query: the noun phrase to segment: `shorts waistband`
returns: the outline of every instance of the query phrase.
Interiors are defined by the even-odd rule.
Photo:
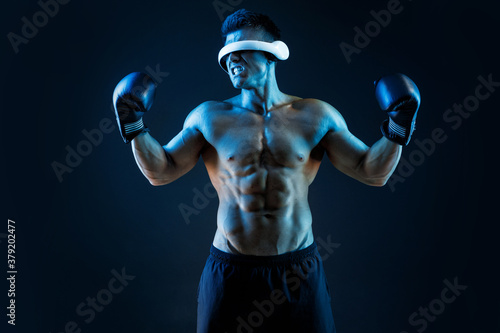
[[[210,255],[216,260],[227,263],[240,264],[246,264],[260,266],[264,266],[268,265],[299,262],[309,257],[313,257],[318,254],[316,241],[314,241],[311,245],[303,249],[289,252],[278,255],[265,256],[251,255],[238,255],[224,252],[212,245],[210,251]]]

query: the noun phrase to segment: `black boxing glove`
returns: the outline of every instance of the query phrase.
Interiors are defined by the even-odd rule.
[[[418,89],[414,82],[406,76],[400,73],[396,74],[385,76],[374,82],[375,86],[375,95],[381,109],[388,113],[389,118],[382,123],[381,130],[384,136],[388,139],[401,145],[407,145],[415,128],[415,124],[418,110],[420,105],[420,94]]]
[[[132,141],[136,136],[149,130],[144,124],[142,118],[145,112],[151,108],[155,96],[156,84],[148,75],[138,72],[133,72],[122,79],[117,85],[113,94],[113,104],[121,135],[125,143]]]

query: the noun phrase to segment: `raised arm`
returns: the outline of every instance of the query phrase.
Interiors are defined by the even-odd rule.
[[[350,133],[341,115],[331,106],[326,103],[323,104],[328,131],[321,142],[330,160],[339,170],[364,183],[375,186],[383,186],[394,172],[401,155],[401,147],[408,144],[415,127],[416,116],[420,103],[420,94],[417,87],[412,80],[402,74],[384,76],[375,82],[375,94],[380,108],[388,113],[389,118],[382,123],[381,129],[384,136],[371,147],[367,147],[363,142]]]
[[[135,159],[142,172],[152,185],[163,185],[172,182],[192,169],[197,162],[206,142],[200,130],[202,115],[209,103],[203,103],[192,111],[188,116],[180,133],[171,140],[164,148],[149,134],[149,130],[144,124],[142,119],[144,114],[151,108],[155,94],[156,84],[147,74],[135,72],[126,76],[119,82],[114,91],[113,100],[120,132],[125,143],[132,143],[132,148]]]
[[[321,145],[325,150],[329,159],[336,168],[347,175],[359,181],[372,186],[383,186],[393,173],[401,155],[401,145],[395,143],[383,137],[370,147],[366,145],[359,139],[350,133],[343,118],[337,110],[331,106],[325,103],[324,107],[326,112],[329,125],[329,129],[327,133],[321,141]]]
[[[183,129],[166,145],[162,146],[148,133],[144,133],[134,138],[132,142],[132,148],[136,162],[142,172],[153,186],[164,185],[172,182],[188,172],[195,166],[206,143],[205,139],[199,129],[201,115],[205,107],[203,103],[189,114],[184,123]]]

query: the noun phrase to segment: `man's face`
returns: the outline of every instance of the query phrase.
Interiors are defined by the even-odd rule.
[[[230,78],[235,88],[250,88],[259,86],[264,84],[266,76],[267,76],[270,66],[268,59],[264,53],[260,51],[237,51],[226,55],[225,60],[229,73]],[[244,28],[227,35],[225,45],[235,42],[245,40],[257,40],[270,42],[271,41],[265,38],[265,31],[248,28]]]

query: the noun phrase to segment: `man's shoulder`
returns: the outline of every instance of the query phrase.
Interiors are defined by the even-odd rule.
[[[211,100],[203,102],[194,108],[187,116],[185,122],[185,126],[191,126],[200,127],[201,123],[206,123],[209,119],[213,118],[217,111],[227,111],[232,109],[233,107],[232,105],[226,102],[220,101]]]
[[[304,99],[296,101],[293,108],[304,112],[304,117],[316,123],[319,129],[336,130],[345,128],[346,124],[344,119],[338,110],[330,104],[326,102],[319,99],[313,98],[304,98]]]
[[[326,102],[319,99],[313,98],[303,98],[293,102],[294,109],[301,111],[305,111],[311,114],[321,117],[337,117],[341,115],[338,110],[330,104]]]
[[[231,103],[227,101],[222,101],[210,100],[202,103],[197,106],[191,113],[204,114],[208,113],[212,113],[215,111],[219,111],[230,110],[234,107]]]

